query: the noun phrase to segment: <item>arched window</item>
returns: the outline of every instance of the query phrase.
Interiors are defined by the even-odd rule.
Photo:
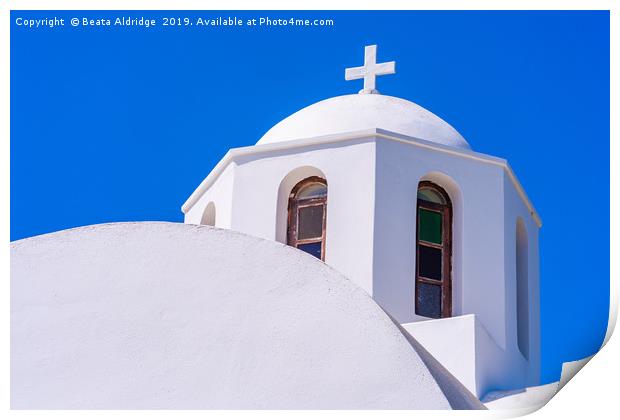
[[[416,263],[415,312],[419,315],[434,318],[452,317],[451,259],[451,248],[452,208],[450,200],[446,192],[440,186],[428,181],[421,181],[418,188],[417,202]]]
[[[288,226],[287,241],[288,245],[295,247],[308,253],[324,261],[325,257],[326,208],[327,202],[327,184],[324,178],[317,177],[309,177],[298,183],[292,190],[289,196],[288,215]]]

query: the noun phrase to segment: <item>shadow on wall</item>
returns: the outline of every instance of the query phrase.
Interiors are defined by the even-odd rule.
[[[209,202],[206,207],[203,213],[201,220],[201,225],[215,226],[216,220],[216,208],[214,203],[213,202]]]
[[[528,269],[528,242],[527,233],[523,219],[518,217],[516,227],[516,271],[517,293],[517,328],[518,348],[525,359],[529,360],[529,349],[530,345],[529,340],[529,303],[530,299],[529,292]]]
[[[486,410],[486,407],[455,377],[425,349],[402,325],[388,314],[391,319],[405,337],[414,350],[416,351],[427,368],[446,397],[452,409],[459,410]]]

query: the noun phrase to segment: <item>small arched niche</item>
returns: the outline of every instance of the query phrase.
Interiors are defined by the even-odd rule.
[[[216,220],[216,208],[214,202],[209,202],[206,207],[203,213],[201,220],[201,225],[215,226]]]
[[[527,233],[523,219],[519,217],[516,224],[516,254],[515,258],[516,276],[516,295],[517,317],[517,341],[519,350],[525,359],[529,360],[529,290],[528,267],[528,240]]]

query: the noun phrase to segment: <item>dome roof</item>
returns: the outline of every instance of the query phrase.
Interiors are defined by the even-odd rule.
[[[306,408],[390,409],[483,409],[480,402],[403,329],[399,328],[366,292],[325,263],[297,249],[225,229],[177,223],[142,222],[92,225],[11,242],[12,310],[11,404],[13,408],[114,409],[300,409]],[[315,309],[311,316],[301,316],[299,307]]]
[[[268,144],[291,140],[372,129],[378,128],[416,138],[454,147],[470,149],[469,143],[451,126],[436,115],[414,103],[400,98],[376,94],[353,94],[330,98],[311,105],[289,116],[274,126],[259,140],[256,144]]]

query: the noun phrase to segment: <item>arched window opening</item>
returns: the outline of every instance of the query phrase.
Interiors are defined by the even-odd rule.
[[[324,178],[317,177],[309,177],[298,183],[292,190],[289,196],[287,240],[288,245],[295,247],[325,261],[325,254],[326,213],[327,197],[327,184]]]
[[[517,314],[517,334],[518,348],[527,361],[529,357],[529,291],[528,268],[528,243],[527,234],[523,220],[520,217],[517,221],[516,232],[516,272],[517,292],[516,296]]]
[[[432,318],[443,318],[452,316],[451,258],[452,234],[452,206],[448,195],[440,186],[428,181],[421,181],[418,187],[417,202],[416,262],[415,312],[419,315]]]
[[[204,211],[202,216],[201,223],[203,225],[215,226],[216,216],[216,210],[215,205],[213,202],[209,202],[206,207]]]

